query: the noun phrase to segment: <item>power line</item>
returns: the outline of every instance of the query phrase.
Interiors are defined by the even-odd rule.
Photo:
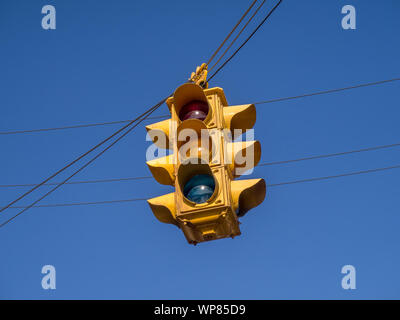
[[[145,201],[148,199],[144,198],[133,198],[135,199],[115,200],[102,201],[88,202],[67,203],[53,204],[45,204],[32,206],[32,207],[37,208],[58,207],[80,206],[89,205],[107,204],[120,203],[128,202]],[[9,208],[17,209],[21,209],[28,208],[25,206],[13,206]]]
[[[62,182],[46,193],[41,197],[0,225],[1,228],[48,196],[93,162],[104,153],[124,137],[151,114],[163,104],[170,95],[161,101],[156,105],[145,112],[137,118],[131,121],[107,138],[71,162],[43,181],[8,204],[4,207],[0,209],[0,213],[12,206],[19,201],[50,180],[55,177],[87,155],[95,150],[126,129],[128,130],[124,133],[108,146],[99,153]],[[240,47],[213,75],[211,78],[221,70],[240,49]],[[269,14],[264,20],[245,42],[241,47],[252,37],[260,26],[268,18]],[[245,14],[234,28],[235,30],[240,22],[256,2],[258,0],[255,0]],[[223,43],[209,60],[210,62],[223,45]],[[224,42],[228,39],[234,30],[233,29]],[[134,125],[128,129],[135,121],[139,121]],[[280,0],[278,4],[279,5],[282,0]],[[276,8],[276,6],[271,12]]]
[[[279,2],[275,5],[261,22],[256,28],[250,35],[230,57],[214,72],[208,80],[208,82],[212,80],[215,76],[215,75],[219,73],[220,70],[225,67],[225,65],[231,61],[232,59],[244,46],[254,35],[268,19],[271,15],[281,3],[282,1],[283,0],[279,0]]]
[[[282,186],[287,185],[303,183],[320,181],[333,179],[352,176],[366,174],[396,169],[400,169],[400,165],[396,165],[394,166],[377,168],[373,169],[352,172],[341,174],[326,176],[304,179],[284,182],[272,184],[268,184],[267,188]],[[148,198],[134,198],[132,199],[114,200],[91,202],[81,202],[71,203],[49,204],[31,206],[36,208],[51,207],[61,207],[76,206],[93,205],[108,204],[121,203],[142,201],[146,201]],[[31,207],[17,206],[13,206],[9,208],[18,209],[29,208]]]
[[[132,120],[121,120],[119,121],[103,122],[99,123],[87,124],[83,124],[67,126],[51,128],[36,129],[24,130],[6,131],[0,132],[0,135],[20,134],[25,133],[31,133],[51,131],[70,129],[81,128],[100,126],[109,125],[120,124],[129,122]],[[211,62],[218,53],[223,46],[243,20],[258,0],[254,0],[250,6],[245,12],[233,28],[217,49],[209,59],[207,65]],[[150,119],[155,119],[160,118],[169,117],[167,114],[166,116],[162,116],[147,118]]]
[[[335,89],[314,92],[295,96],[285,97],[274,99],[257,102],[253,103],[254,105],[273,103],[289,100],[299,99],[301,98],[338,92],[360,88],[378,85],[393,82],[399,81],[400,78],[395,78],[391,79],[366,83]],[[44,132],[49,131],[70,129],[90,127],[109,125],[127,123],[132,120],[121,120],[119,121],[106,122],[87,124],[81,124],[62,127],[48,128],[27,130],[11,131],[6,131],[0,132],[0,136],[1,135],[22,134],[27,133]],[[153,119],[165,119],[171,116],[169,115],[161,115],[147,118],[146,120]]]
[[[246,28],[251,21],[252,21],[254,17],[265,3],[266,1],[267,0],[263,0],[261,4],[258,7],[253,14],[249,19],[245,25],[243,27],[232,41],[228,47],[227,47],[223,53],[219,58],[209,70],[210,73],[215,67],[221,60],[232,46],[236,41],[238,38]]]
[[[288,160],[279,161],[262,163],[257,166],[266,166],[284,164],[303,161],[319,159],[339,156],[357,153],[366,152],[383,149],[390,148],[399,147],[400,143],[394,143],[396,144],[383,145],[372,147],[341,152],[337,153],[324,154],[306,157]]]
[[[81,157],[86,155],[128,127],[141,117],[145,116],[112,143],[83,166],[62,182],[39,199],[34,202],[30,205],[26,207],[12,206],[12,205],[37,188],[43,185],[48,181],[77,161],[81,158],[75,160],[56,174],[47,179],[43,182],[37,185],[31,190],[26,193],[19,198],[0,210],[0,212],[8,208],[25,208],[23,210],[4,223],[0,225],[0,228],[28,209],[32,207],[59,206],[98,204],[133,201],[142,201],[146,199],[113,200],[109,201],[65,204],[47,205],[35,205],[50,194],[90,164],[125,136],[144,120],[162,104],[166,100],[163,100],[160,104],[150,109],[136,119],[131,121],[128,125],[122,128],[93,149]],[[374,172],[392,169],[400,167],[400,166],[391,166],[393,167],[380,168],[355,172],[331,176],[292,181],[270,185],[270,187],[278,186],[288,184],[298,183],[322,180]],[[209,81],[226,65],[249,40],[268,18],[272,13],[280,4],[283,0],[280,0],[278,4],[273,8],[262,22],[246,40],[235,52],[231,57],[227,59],[221,67],[210,77]],[[332,90],[299,96],[285,98],[287,99],[284,100],[300,98],[313,95],[323,94],[361,87],[366,85],[360,85],[350,88],[345,88]],[[284,99],[274,99],[276,100],[263,101],[254,104],[272,103],[271,102],[281,101]],[[112,122],[114,123],[93,124],[88,126],[111,124],[114,124],[119,122]],[[315,159],[316,155],[307,159],[301,159],[304,160]],[[56,128],[50,128],[47,130],[60,130]],[[125,120],[118,123],[127,122],[129,122]],[[81,125],[78,127],[87,126],[89,125]],[[117,181],[122,179],[113,179]],[[292,160],[295,161],[302,161],[300,160]],[[392,80],[387,80],[387,82]]]
[[[400,147],[400,143],[393,143],[395,144],[382,145],[371,147],[335,153],[322,154],[306,157],[297,158],[293,159],[269,162],[264,162],[257,165],[259,166],[268,166],[286,164],[297,162],[327,158],[346,155],[365,152],[374,151],[378,150],[391,148]],[[152,176],[143,176],[141,177],[112,178],[110,179],[86,180],[80,181],[67,182],[63,184],[71,185],[83,184],[104,183],[130,181],[149,179],[152,179]],[[37,185],[35,184],[9,184],[7,185],[0,185],[0,188],[27,187],[32,187]],[[58,185],[59,181],[54,183],[49,183],[43,184],[47,186]]]
[[[392,82],[399,81],[400,79],[400,78],[394,78],[392,79],[379,81],[355,85],[341,88],[315,92],[296,96],[287,97],[274,99],[257,102],[253,103],[254,105],[273,103],[283,101],[296,99],[313,96],[327,94],[332,93],[349,90],[359,88],[377,85]]]
[[[37,200],[33,202],[27,207],[0,225],[2,227],[30,208],[35,205],[56,190],[81,171],[93,162],[105,152],[114,145],[131,131],[139,124],[162,105],[170,95],[162,100],[156,105],[145,112],[137,118],[131,121],[123,127],[107,138],[85,153],[80,156],[46,179],[2,208],[0,209],[0,213],[16,203],[62,172],[99,147],[129,127],[138,120],[138,122],[130,128],[107,147],[84,165],[81,167],[61,183],[57,185]],[[245,14],[234,28],[235,29],[251,8],[257,2],[255,0]],[[210,60],[215,56],[222,46],[222,44],[213,55]],[[227,62],[216,71],[220,71]],[[224,41],[224,42],[231,36],[229,35]]]
[[[124,181],[142,180],[146,179],[150,179],[153,177],[149,176],[145,176],[141,177],[136,177],[120,178],[102,179],[98,180],[94,180],[76,181],[63,183],[66,185],[86,184],[99,183],[119,182]],[[0,188],[5,188],[24,187],[30,187],[38,185],[36,184],[11,184],[7,185],[0,185]],[[58,183],[60,182],[57,182],[53,183],[47,183],[43,185],[45,186],[52,186],[60,184]]]
[[[242,21],[247,15],[249,11],[250,11],[257,1],[258,0],[254,0],[251,4],[250,6],[245,12],[236,24],[231,31],[223,41],[217,49],[209,59],[206,64],[209,65],[214,58],[218,53],[232,34],[240,24]]]
[[[20,134],[25,133],[31,133],[51,131],[71,129],[92,127],[99,126],[112,125],[126,123],[132,120],[121,120],[119,121],[114,121],[97,123],[89,124],[83,124],[67,126],[50,128],[36,129],[24,130],[6,131],[0,132],[0,135]],[[257,1],[258,0],[254,0],[250,6],[237,23],[231,31],[218,48],[210,58],[207,64],[209,64],[225,43],[240,24]],[[147,119],[161,119],[170,116],[166,115],[160,116],[150,117]]]
[[[22,210],[0,225],[1,228],[23,213],[29,209],[48,196],[64,184],[77,174],[88,166],[118,142],[134,129],[138,125],[144,120],[152,113],[158,109],[165,101],[168,97],[166,98],[162,100],[143,114],[138,118],[138,122],[126,131],[115,140],[108,146],[99,153],[85,164],[77,170],[71,175],[67,177],[64,181],[60,183],[42,196],[40,198],[33,202],[27,207]],[[39,187],[43,184],[43,182],[37,186],[36,186],[22,196],[17,199],[13,201],[5,207],[3,207],[0,211],[1,212],[8,208],[15,203],[31,192]]]
[[[305,179],[291,181],[278,183],[269,185],[269,187],[273,187],[285,185],[295,184],[302,183],[319,181],[333,179],[337,178],[353,176],[357,175],[373,173],[383,171],[389,170],[396,169],[400,168],[400,165],[396,165],[394,166],[386,167],[367,170],[353,172],[335,175]]]
[[[53,178],[67,169],[83,158],[87,155],[95,150],[110,140],[124,130],[130,126],[135,122],[143,117],[147,116],[161,105],[165,100],[164,98],[163,100],[142,114],[138,117],[132,120],[126,125],[121,128],[89,150],[65,166],[37,185],[14,200],[4,207],[0,209],[0,212],[2,212],[6,209],[22,199],[37,189],[41,186],[49,181]]]
[[[114,121],[97,123],[87,124],[82,124],[59,127],[49,128],[34,129],[26,130],[6,131],[0,132],[0,135],[23,134],[26,133],[33,133],[42,132],[53,131],[70,129],[83,128],[101,126],[112,125],[126,123],[130,122],[132,120],[122,120],[118,121]],[[164,115],[160,116],[149,117],[145,120],[158,119],[162,119],[168,117],[167,115]]]

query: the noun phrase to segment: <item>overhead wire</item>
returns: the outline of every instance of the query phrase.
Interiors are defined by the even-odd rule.
[[[24,130],[5,131],[1,132],[0,130],[0,135],[8,135],[13,134],[30,133],[41,132],[61,130],[78,128],[82,128],[100,126],[118,124],[130,122],[132,120],[122,120],[118,121],[103,122],[90,124],[83,124],[67,126],[50,128]],[[211,63],[211,62],[215,57],[226,42],[241,23],[258,0],[254,0],[249,7],[242,16],[226,37],[208,60],[207,65]],[[164,116],[152,117],[148,119],[152,119],[168,117],[167,115]]]
[[[131,121],[126,125],[121,128],[105,139],[84,153],[50,176],[26,192],[24,193],[4,207],[0,209],[0,213],[2,212],[34,191],[44,184],[48,182],[55,177],[70,167],[89,154],[101,146],[106,143],[120,133],[130,126],[135,122],[143,117],[150,114],[154,111],[164,102],[166,97],[157,104],[136,118]]]
[[[391,148],[400,147],[400,143],[392,143],[394,144],[381,145],[370,147],[358,149],[351,150],[342,152],[322,154],[305,157],[296,158],[287,160],[275,161],[259,163],[257,167],[264,166],[269,166],[286,164],[304,161],[335,157],[353,154],[358,153],[367,152],[385,149]],[[84,184],[105,183],[131,181],[139,180],[152,179],[152,176],[143,176],[139,177],[135,177],[113,178],[108,179],[88,180],[68,182],[64,183],[70,185]],[[8,184],[6,185],[0,185],[0,188],[27,187],[31,187],[37,184]],[[55,183],[48,183],[43,185],[51,186],[60,184],[59,182]]]
[[[241,23],[242,21],[247,15],[252,8],[256,3],[259,0],[254,0],[249,7],[242,16],[226,37],[222,42],[218,48],[216,50],[211,56],[208,60],[206,64],[209,65],[224,45],[229,38],[230,38],[233,33]]]
[[[130,122],[132,120],[122,120],[118,121],[114,121],[104,122],[89,124],[82,124],[67,126],[58,127],[50,128],[35,129],[25,130],[3,131],[2,133],[0,130],[0,135],[9,135],[14,134],[31,133],[62,130],[79,128],[83,128],[99,126],[119,124]],[[211,62],[218,53],[223,46],[243,20],[247,15],[248,13],[256,3],[259,0],[254,0],[233,28],[207,62],[207,66]],[[147,119],[158,119],[168,117],[168,115],[162,116],[150,117]]]
[[[23,194],[0,209],[0,213],[12,206],[43,185],[70,167],[89,154],[122,132],[126,129],[128,130],[124,133],[102,151],[77,170],[71,175],[35,201],[15,215],[0,225],[1,228],[21,214],[45,198],[64,184],[70,179],[89,165],[124,137],[159,107],[163,104],[168,97],[167,97],[158,104],[151,108],[135,119],[131,121],[95,146],[50,176]],[[214,53],[209,60],[210,63],[237,27],[255,4],[258,0],[254,0],[252,4],[220,46]],[[138,121],[134,126],[133,123],[137,121]],[[132,124],[133,126],[129,128]]]
[[[30,208],[35,207],[80,205],[121,202],[142,201],[146,199],[115,200],[96,202],[88,202],[79,204],[75,203],[71,204],[41,205],[35,205],[61,186],[78,173],[89,165],[109,149],[130,132],[160,106],[166,100],[164,99],[157,105],[151,108],[137,118],[131,121],[125,126],[79,157],[53,175],[43,181],[21,196],[4,207],[0,209],[1,212],[8,208],[22,208],[24,209],[0,225],[2,227]],[[137,121],[135,125],[130,128],[102,151],[62,182],[57,185],[43,196],[26,207],[18,206],[14,206],[15,203],[23,198],[27,195],[46,183],[51,179],[105,143],[130,126]],[[359,171],[336,175],[291,181],[268,185],[272,187],[291,184],[324,180],[369,173],[400,168],[400,164],[395,166]],[[324,94],[384,83],[392,81],[398,81],[400,78],[387,80],[344,88],[330,90],[290,97],[263,101],[254,103],[255,104],[263,104]],[[232,59],[260,28],[282,2],[282,0],[280,0],[267,15],[257,27],[235,52],[216,70],[208,80],[209,81]],[[342,155],[351,153],[376,150],[376,148],[361,149],[348,152],[315,156],[272,163],[265,163],[260,165],[269,165],[278,164],[315,159],[325,157]],[[48,128],[47,131],[101,125],[122,123],[128,120],[119,121],[97,124],[81,125],[58,128]],[[243,19],[245,14],[239,22],[209,60],[210,62],[222,47]],[[98,180],[97,182],[130,180],[135,178],[124,178],[120,179],[108,179]],[[29,130],[24,130],[26,132],[36,132],[39,130],[44,131],[47,129],[36,129],[35,131]],[[252,5],[248,10],[246,14],[256,2],[255,0]],[[136,179],[146,178],[148,177],[137,177]],[[91,183],[87,181],[79,183]],[[76,184],[73,181],[68,184]],[[11,133],[0,133],[1,134],[13,134]],[[13,132],[16,133],[24,133],[22,132]],[[220,58],[217,63],[221,60]]]
[[[258,166],[267,166],[285,164],[296,162],[311,160],[340,156],[358,153],[373,151],[383,149],[398,147],[400,146],[400,143],[393,143],[395,144],[383,145],[377,146],[359,149],[352,150],[343,152],[333,153],[323,154],[306,157],[280,161],[268,162],[258,164]]]
[[[390,79],[360,84],[339,88],[320,91],[313,92],[300,95],[284,97],[256,102],[252,103],[256,105],[274,103],[288,100],[292,100],[297,99],[314,96],[327,94],[360,88],[379,85],[392,82],[400,81],[400,78],[394,78]],[[50,131],[57,130],[72,129],[79,128],[100,126],[116,124],[125,123],[132,121],[130,120],[122,120],[118,121],[106,122],[87,124],[81,124],[62,127],[48,128],[36,129],[30,130],[8,131],[0,131],[0,135],[21,134],[25,133]],[[165,119],[171,116],[169,115],[161,115],[147,118],[146,120],[153,119]]]
[[[156,105],[148,110],[141,119],[123,133],[117,138],[109,145],[94,157],[68,177],[38,199],[33,202],[28,206],[4,222],[0,224],[0,228],[4,226],[29,209],[48,196],[68,181],[77,174],[87,167],[123,138],[135,128],[139,124],[144,120],[152,113],[158,109],[164,102],[168,98],[165,98]],[[18,202],[14,200],[14,201],[7,205],[7,206],[0,210],[0,212]],[[38,187],[33,187],[36,188]]]
[[[126,123],[130,122],[132,120],[122,120],[118,121],[113,121],[96,123],[88,124],[82,124],[66,126],[49,128],[33,129],[26,130],[4,131],[0,131],[0,135],[22,134],[27,133],[33,133],[42,132],[53,131],[70,129],[83,128],[100,126],[111,125]],[[155,116],[147,118],[146,120],[162,119],[169,116],[165,115],[162,115],[160,116]]]
[[[269,12],[261,22],[255,29],[248,37],[236,50],[229,58],[225,60],[225,61],[210,77],[207,81],[208,82],[212,80],[226,65],[226,64],[230,62],[235,55],[241,50],[254,35],[269,18],[272,14],[278,7],[281,4],[282,0],[279,0],[279,1]]]
[[[124,181],[128,181],[141,180],[153,178],[150,176],[141,176],[143,177],[138,177],[118,178],[105,179],[93,180],[75,181],[63,183],[66,185],[86,184],[99,183],[119,182]],[[6,185],[0,185],[0,188],[7,188],[26,187],[30,187],[38,185],[36,184],[10,184]],[[60,182],[56,182],[52,183],[47,183],[43,185],[45,186],[49,186],[58,185],[59,183]]]
[[[374,173],[388,170],[399,169],[400,165],[394,165],[394,166],[375,168],[376,169],[363,170],[340,174],[327,176],[317,177],[305,179],[295,180],[284,182],[271,184],[267,184],[267,188],[296,184],[329,180],[338,178],[354,176],[358,175]],[[75,206],[92,205],[109,204],[131,202],[141,201],[145,201],[149,198],[132,198],[134,199],[112,200],[105,201],[83,202],[67,203],[51,204],[47,204],[32,206],[36,208],[53,207],[64,207]],[[24,206],[13,206],[9,208],[18,209],[29,208]]]
[[[53,204],[44,204],[32,206],[32,208],[37,208],[56,207],[63,207],[78,206],[89,205],[108,204],[119,203],[130,202],[143,201],[148,200],[145,198],[132,198],[134,199],[113,200],[98,201],[88,202],[65,203]],[[13,206],[9,208],[16,209],[21,209],[28,208],[25,206]]]
[[[272,184],[268,186],[271,187],[275,187],[285,185],[295,184],[302,183],[319,181],[333,179],[337,178],[353,176],[357,175],[373,173],[383,171],[391,170],[400,168],[400,165],[393,165],[395,166],[384,167],[366,170],[358,171],[347,173],[334,175],[319,177],[305,179],[290,181]]]
[[[262,2],[257,8],[253,14],[239,32],[222,54],[218,59],[213,65],[213,66],[208,69],[208,72],[211,72],[215,67],[221,60],[229,50],[232,46],[237,40],[240,35],[241,35],[248,25],[254,18],[255,16],[264,4],[265,4],[266,0],[263,0]]]
[[[31,205],[21,211],[0,225],[2,227],[33,206],[45,198],[90,164],[116,143],[130,132],[134,128],[145,119],[153,112],[164,103],[168,96],[158,104],[148,110],[137,118],[131,121],[127,124],[118,130],[110,136],[71,162],[43,181],[39,184],[35,186],[2,208],[0,208],[0,213],[16,203],[58,175],[101,146],[130,126],[139,119],[142,118],[142,119],[138,121],[136,125],[134,125],[102,151],[83,166],[76,171],[66,179],[37,200],[31,203]],[[209,62],[213,59],[218,52],[244,18],[255,4],[258,0],[254,0],[252,4],[220,46],[214,53],[209,60]]]
[[[394,78],[390,79],[378,81],[360,84],[334,89],[319,91],[300,95],[280,98],[262,101],[252,103],[255,105],[273,103],[290,100],[297,99],[314,96],[328,94],[333,93],[365,87],[378,85],[391,82],[399,81],[400,79],[400,78]]]

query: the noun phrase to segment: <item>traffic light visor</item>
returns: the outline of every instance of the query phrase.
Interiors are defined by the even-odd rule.
[[[197,119],[204,120],[207,116],[209,112],[209,107],[207,99],[203,90],[199,85],[192,83],[185,83],[176,89],[173,97],[174,99],[174,104],[176,113],[181,121],[189,119]]]

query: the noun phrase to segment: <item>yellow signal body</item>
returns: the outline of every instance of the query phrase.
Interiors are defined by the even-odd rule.
[[[154,198],[147,200],[154,214],[158,220],[164,223],[173,224],[178,226],[176,219],[175,195],[175,194],[172,193]]]
[[[239,180],[231,182],[231,188],[233,203],[234,208],[240,218],[247,213],[251,209],[257,206],[262,203],[265,197],[266,193],[266,184],[264,179],[251,179],[247,180]]]
[[[194,244],[204,241],[236,236],[240,234],[239,224],[230,195],[230,179],[227,169],[223,166],[210,167],[208,164],[184,164],[179,167],[175,183],[177,212],[176,218],[184,233],[188,242]],[[215,184],[215,189],[213,195],[204,203],[197,204],[183,196],[183,186],[186,180],[194,174],[210,174],[214,178]]]
[[[174,193],[148,200],[151,208],[157,219],[163,222],[177,225],[183,232],[188,242],[192,244],[240,235],[239,218],[263,202],[266,192],[266,185],[264,179],[233,180],[244,174],[258,164],[261,156],[261,147],[259,141],[234,141],[236,135],[235,130],[240,129],[242,133],[254,126],[256,119],[256,112],[254,104],[229,106],[222,88],[213,88],[205,89],[195,83],[185,83],[176,89],[175,94],[166,101],[172,118],[146,127],[153,142],[157,145],[162,141],[171,142],[172,155],[146,162],[158,183],[175,186]],[[191,113],[193,101],[198,109],[193,117]],[[166,134],[165,139],[160,139],[159,134]]]
[[[172,185],[174,184],[175,176],[174,172],[173,155],[169,155],[169,156],[154,159],[147,162],[146,162],[150,170],[157,182],[164,185]]]
[[[227,149],[226,154],[230,161],[229,168],[234,178],[240,177],[241,175],[246,172],[246,169],[250,170],[259,163],[261,156],[261,146],[259,141],[242,141],[240,142],[231,142],[226,144]],[[247,154],[253,154],[253,162],[249,168],[245,167],[249,164],[245,161]],[[242,172],[242,174],[240,173],[240,169]]]
[[[162,148],[168,149],[170,144],[169,138],[170,134],[171,123],[171,119],[167,119],[153,124],[147,125],[146,128],[150,138],[157,147]]]

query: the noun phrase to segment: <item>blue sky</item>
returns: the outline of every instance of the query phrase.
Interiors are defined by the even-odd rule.
[[[384,299],[400,298],[399,215],[399,169],[384,172],[324,181],[269,188],[263,204],[249,212],[242,220],[240,237],[189,246],[178,228],[158,222],[145,202],[90,206],[31,209],[0,230],[0,299]],[[131,119],[184,83],[196,66],[206,61],[238,19],[250,1],[76,1],[3,0],[0,4],[0,131],[38,128]],[[400,64],[399,19],[400,4],[396,0],[374,1],[304,1],[284,0],[281,6],[259,32],[209,84],[224,88],[229,104],[240,104],[398,77]],[[255,134],[263,147],[262,163],[400,142],[398,83],[388,84],[333,94],[258,106]],[[37,183],[113,132],[118,126],[99,127],[19,135],[1,135],[0,184]],[[256,168],[252,177],[264,177],[269,184],[400,164],[400,149],[384,150],[327,159]],[[75,180],[129,177],[150,175],[145,163],[145,129],[143,124],[78,176]],[[117,183],[64,186],[42,203],[60,203],[154,197],[173,191],[170,187],[162,186],[152,179]],[[340,269],[347,264],[355,265],[357,273],[357,290],[342,290]],[[57,30],[41,29],[41,7],[48,3],[57,9]],[[353,4],[357,11],[357,30],[341,29],[341,7]],[[57,273],[57,290],[43,290],[41,268],[48,264],[54,265]],[[26,188],[0,188],[0,205],[8,204]],[[24,206],[39,196],[47,187],[20,202]],[[10,209],[0,214],[3,221],[17,211]],[[166,114],[168,110],[164,104],[156,114]]]

